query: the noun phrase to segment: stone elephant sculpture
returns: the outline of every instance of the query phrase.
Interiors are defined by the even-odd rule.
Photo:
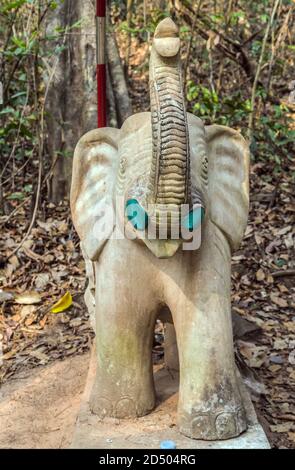
[[[127,417],[144,416],[156,406],[151,355],[155,322],[164,308],[172,315],[178,345],[180,374],[178,413],[178,424],[181,432],[191,438],[208,440],[232,438],[245,430],[247,425],[234,362],[230,296],[231,254],[239,245],[247,223],[249,196],[248,184],[249,166],[248,146],[242,136],[232,129],[217,125],[204,126],[202,120],[185,111],[178,30],[172,19],[166,18],[156,28],[151,51],[150,78],[151,112],[135,114],[127,119],[121,129],[107,128],[93,130],[82,137],[77,146],[74,157],[71,196],[71,206],[73,221],[82,243],[85,256],[94,268],[97,362],[96,380],[91,395],[91,410],[100,416]],[[115,208],[119,195],[124,205],[116,221],[110,221],[104,236],[98,237],[95,228],[104,204]],[[179,229],[177,238],[174,228],[176,221],[180,227],[185,224],[188,234],[201,233],[201,244],[197,249],[183,250],[184,240]],[[130,236],[112,237],[119,222]],[[154,228],[156,236],[148,237],[148,225]],[[159,237],[165,220],[167,236]],[[187,207],[184,215],[179,211],[182,206]]]

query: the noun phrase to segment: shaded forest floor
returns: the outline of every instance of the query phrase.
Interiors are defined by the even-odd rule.
[[[294,183],[291,178],[295,167],[283,168],[280,173],[275,174],[273,164],[260,162],[251,165],[251,204],[248,227],[240,250],[233,255],[232,290],[233,312],[249,322],[246,328],[242,326],[236,334],[236,354],[237,362],[251,391],[256,408],[273,446],[295,448],[295,314],[294,211]],[[88,316],[83,299],[85,284],[84,264],[80,251],[78,238],[72,226],[68,201],[56,206],[50,203],[43,203],[31,234],[16,254],[15,249],[22,240],[30,222],[31,207],[28,199],[16,213],[12,211],[19,206],[19,201],[9,201],[8,215],[0,217],[1,240],[0,245],[0,341],[3,345],[3,361],[0,374],[0,383],[8,381],[21,371],[84,353],[90,349],[94,334],[89,324]],[[133,78],[131,94],[135,112],[148,109],[147,81],[138,76]],[[67,292],[72,292],[73,306],[64,313],[52,314],[49,308]],[[155,334],[154,354],[155,361],[161,361],[163,356],[163,333],[159,325]],[[31,304],[37,291],[39,298],[36,304]],[[37,176],[32,174],[26,177],[31,181]],[[26,297],[16,298],[19,293],[26,293]],[[20,179],[23,188],[24,181]]]

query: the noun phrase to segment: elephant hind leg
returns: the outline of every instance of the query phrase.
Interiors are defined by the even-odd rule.
[[[175,329],[171,312],[168,307],[163,307],[158,316],[160,321],[164,324],[164,362],[166,367],[171,370],[179,371],[179,357]]]
[[[173,323],[166,323],[164,329],[164,336],[165,340],[164,345],[164,357],[165,365],[170,369],[175,371],[179,371],[179,357],[176,337],[176,333],[175,328]]]

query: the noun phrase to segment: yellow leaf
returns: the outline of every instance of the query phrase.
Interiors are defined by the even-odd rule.
[[[71,294],[68,291],[51,309],[51,313],[58,313],[62,312],[66,310],[71,306],[73,302]]]

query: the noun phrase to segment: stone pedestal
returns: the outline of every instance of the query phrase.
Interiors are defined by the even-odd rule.
[[[137,419],[127,420],[122,420],[111,418],[100,419],[91,413],[89,406],[89,397],[95,375],[96,359],[95,351],[93,350],[84,394],[82,400],[71,447],[75,449],[159,449],[162,440],[172,440],[176,443],[177,449],[250,449],[254,448],[263,449],[271,448],[262,427],[258,422],[255,411],[248,393],[242,385],[244,405],[247,412],[248,430],[237,438],[221,441],[203,441],[190,439],[179,433],[176,424],[176,415],[178,396],[178,374],[173,371],[169,371],[162,366],[155,367],[154,374],[158,400],[156,408],[151,414]]]

